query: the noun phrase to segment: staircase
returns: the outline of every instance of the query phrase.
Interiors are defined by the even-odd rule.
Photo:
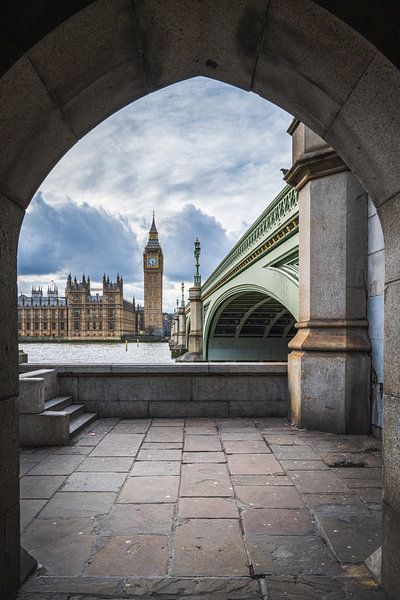
[[[56,396],[44,402],[45,404],[44,412],[50,413],[55,412],[62,412],[68,415],[70,439],[97,418],[97,413],[89,413],[85,411],[85,406],[82,404],[77,404],[73,402],[72,396]]]
[[[97,413],[86,413],[84,404],[75,404],[71,396],[57,396],[57,372],[52,369],[42,369],[20,374],[19,416],[20,432],[20,446],[56,446],[69,444],[71,438],[97,418]]]

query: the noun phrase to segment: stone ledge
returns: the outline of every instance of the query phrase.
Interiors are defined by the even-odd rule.
[[[246,363],[212,362],[203,362],[201,363],[179,363],[150,365],[146,364],[117,364],[113,363],[101,364],[53,364],[45,365],[49,369],[55,369],[60,377],[71,375],[76,376],[81,375],[100,375],[105,376],[122,375],[126,376],[149,375],[155,376],[162,375],[202,375],[219,374],[242,375],[257,374],[261,375],[278,374],[287,375],[287,362],[250,362]],[[25,365],[21,365],[21,373],[25,373],[34,370],[43,369],[44,364],[29,363]]]

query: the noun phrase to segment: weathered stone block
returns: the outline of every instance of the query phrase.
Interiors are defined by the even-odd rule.
[[[20,537],[19,514],[19,505],[18,501],[14,506],[0,515],[0,597],[5,598],[14,598],[18,586],[20,582]]]
[[[20,433],[19,438],[21,446],[49,446],[66,445],[69,441],[70,437],[69,426],[69,415],[61,411],[48,411],[38,414],[20,414],[19,421],[19,427]]]
[[[32,378],[35,379],[42,378],[43,386],[43,393],[44,401],[54,398],[58,392],[58,387],[57,374],[56,370],[52,369],[37,369],[24,373],[20,375],[20,382],[24,385],[29,385],[28,380]]]
[[[20,414],[42,413],[45,407],[44,400],[44,382],[43,378],[33,377],[20,377],[19,388],[18,409]]]
[[[17,398],[13,398],[0,401],[0,421],[1,425],[0,446],[0,515],[6,513],[15,506],[18,501],[19,495],[19,457],[18,424]]]
[[[382,583],[387,596],[388,600],[397,600],[399,589],[400,555],[400,549],[399,545],[400,533],[400,513],[385,502],[383,504],[383,532],[382,555]]]
[[[271,416],[276,417],[283,417],[287,416],[289,408],[289,402],[288,404],[286,381],[283,384],[284,389],[281,390],[281,397],[261,399],[253,399],[233,400],[229,401],[229,416],[236,417],[244,417],[248,416],[259,417],[267,417]],[[268,390],[269,383],[265,386]]]
[[[370,359],[368,355],[360,353],[328,352],[296,352],[289,354],[289,388],[291,392],[291,413],[293,421],[301,427],[336,433],[353,433],[364,434],[369,433],[369,380],[366,376],[370,368]]]
[[[387,504],[391,506],[392,510],[397,511],[400,515],[400,470],[399,451],[400,429],[400,398],[384,395],[384,453],[385,463],[383,472],[384,476],[384,499]]]
[[[95,4],[89,5],[76,15],[60,24],[58,28],[41,40],[29,53],[31,60],[40,73],[51,94],[60,105],[64,105],[81,93],[82,91],[120,65],[135,58],[139,63],[135,79],[140,77],[139,64],[142,68],[141,51],[138,32],[132,6],[128,0],[117,0],[111,4],[103,0]],[[82,46],[86,49],[82,55]],[[101,54],[102,60],[97,60]]]
[[[87,410],[94,410],[93,406],[96,406],[96,410],[100,417],[110,417],[133,418],[146,418],[148,415],[148,401],[142,400],[118,400],[111,401],[107,398],[102,398],[94,402],[92,401],[86,401],[85,404]]]
[[[384,393],[393,397],[400,398],[400,358],[399,345],[400,319],[400,280],[385,284],[385,332],[384,355]]]
[[[49,93],[39,75],[28,58],[23,55],[1,79],[0,90],[0,114],[2,145],[0,152],[0,171],[1,189],[5,194],[19,203],[22,207],[26,207],[41,182],[65,151],[76,142],[77,138],[68,125],[64,116]],[[20,127],[25,135],[15,135]]]
[[[254,70],[266,7],[255,0],[248,0],[244,3],[240,0],[235,0],[229,4],[229,11],[225,2],[216,2],[205,0],[201,7],[187,0],[172,0],[166,3],[161,0],[140,0],[136,5],[139,26],[143,34],[148,76],[151,89],[158,89],[179,80],[198,75],[215,78],[249,90],[252,84],[252,74]],[[160,46],[165,49],[161,57],[159,50]],[[225,23],[222,28],[219,23]]]
[[[358,78],[355,86],[349,94],[338,115],[324,135],[324,139],[334,148],[340,148],[340,153],[345,162],[351,166],[353,173],[363,179],[366,189],[377,206],[400,191],[400,178],[398,168],[398,154],[390,141],[394,123],[397,119],[399,94],[398,69],[378,52],[370,62],[362,77]],[[354,140],[362,141],[363,151],[360,144],[355,152]]]
[[[188,402],[165,402],[149,401],[149,417],[167,417],[173,414],[177,416],[188,417],[219,417],[228,416],[229,409],[228,402],[220,401],[216,401],[208,402],[204,401]]]
[[[299,117],[318,134],[323,135],[347,98],[373,56],[373,47],[363,43],[357,34],[338,20],[327,20],[324,9],[312,3],[303,3],[300,11],[296,0],[279,0],[270,4],[254,82],[255,91]],[[353,64],[349,65],[348,55],[354,52],[357,57]],[[303,92],[299,103],[299,89],[308,91]],[[325,50],[321,52],[321,42]],[[339,63],[341,67],[340,73],[338,69]]]
[[[0,401],[18,395],[18,359],[17,314],[16,298],[17,296],[16,263],[18,236],[24,213],[23,209],[0,193],[0,236],[1,244],[0,265],[1,269],[0,288],[0,328],[2,339],[0,346],[1,380],[0,395]],[[0,106],[0,123],[1,117],[2,106]],[[2,145],[0,153],[4,150]]]

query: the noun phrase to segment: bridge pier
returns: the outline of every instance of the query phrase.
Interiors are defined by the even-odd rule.
[[[292,419],[298,426],[337,433],[370,433],[369,391],[370,377],[370,362],[366,298],[367,242],[367,196],[354,176],[333,149],[301,123],[295,121],[288,132],[293,136],[293,165],[285,179],[299,191],[299,265],[300,269],[299,290],[299,321],[296,326],[298,332],[288,346],[292,350],[288,360],[288,372]]]
[[[170,349],[172,352],[178,343],[179,318],[178,313],[178,299],[177,301],[177,307],[175,311],[172,319],[171,328],[171,335],[169,343]]]
[[[173,350],[173,356],[178,358],[186,352],[186,316],[184,296],[184,284],[183,282],[181,287],[182,291],[182,296],[181,303],[178,309],[178,321],[177,344]]]
[[[188,349],[187,360],[192,361],[199,361],[203,360],[202,345],[203,332],[202,313],[201,286],[194,286],[189,289],[189,297],[191,316],[191,326],[188,338]]]

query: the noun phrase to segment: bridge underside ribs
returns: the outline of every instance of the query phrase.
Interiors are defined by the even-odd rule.
[[[287,360],[288,352],[288,343],[295,335],[295,318],[278,300],[258,292],[249,292],[234,296],[216,316],[208,342],[208,360],[239,360],[246,361],[269,360],[273,361]]]

